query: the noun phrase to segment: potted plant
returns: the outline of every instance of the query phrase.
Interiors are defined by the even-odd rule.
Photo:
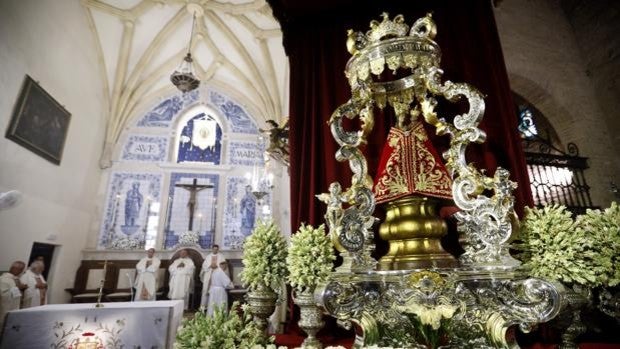
[[[314,290],[317,285],[326,281],[332,269],[335,258],[331,241],[326,235],[324,224],[315,229],[313,226],[302,224],[297,233],[292,236],[287,261],[289,275],[288,280],[295,292],[294,302],[300,307],[300,316],[299,325],[308,335],[301,346],[307,348],[322,348],[321,342],[316,338],[316,334],[323,326],[322,313],[314,300]]]
[[[261,329],[266,329],[267,323],[266,319],[274,312],[277,294],[274,290],[278,290],[287,275],[286,260],[286,241],[275,224],[271,221],[259,221],[254,231],[244,242],[243,257],[244,268],[241,274],[241,280],[249,290],[247,299],[250,309]]]

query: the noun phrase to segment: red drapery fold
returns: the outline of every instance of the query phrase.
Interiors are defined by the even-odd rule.
[[[344,67],[350,56],[345,47],[346,30],[367,31],[370,20],[380,18],[381,12],[386,11],[392,16],[402,13],[409,25],[431,11],[438,28],[437,41],[442,51],[441,67],[444,71],[444,80],[470,83],[485,95],[486,110],[481,128],[487,132],[487,141],[482,145],[472,146],[468,154],[469,159],[492,174],[498,165],[508,169],[519,186],[515,193],[517,212],[521,213],[524,206],[532,203],[524,156],[517,130],[517,119],[490,0],[456,1],[444,0],[407,2],[397,1],[374,2],[328,1],[323,0],[305,3],[294,0],[270,0],[275,16],[280,20],[284,34],[284,43],[290,62],[290,88],[291,220],[293,231],[302,223],[322,224],[325,206],[315,198],[316,194],[326,192],[331,182],[338,181],[345,187],[349,186],[351,173],[347,163],[339,163],[334,159],[338,146],[332,137],[327,123],[333,111],[350,98],[350,89],[344,75]],[[378,114],[373,133],[365,150],[371,175],[375,174],[383,142],[393,121]],[[444,105],[449,102],[441,101],[439,111],[451,115],[467,106],[463,104],[457,107]],[[447,144],[447,140],[435,140],[440,150]]]

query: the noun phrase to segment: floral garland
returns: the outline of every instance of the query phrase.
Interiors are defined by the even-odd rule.
[[[275,290],[278,290],[287,275],[286,258],[287,254],[286,245],[286,241],[272,220],[265,222],[261,220],[251,235],[247,237],[244,243],[243,258],[244,269],[241,273],[241,279],[244,284],[251,289],[254,289],[260,285],[265,285],[270,287]]]
[[[143,245],[142,241],[138,239],[130,237],[125,236],[114,239],[109,246],[110,249],[123,250],[133,250],[141,248]]]
[[[614,263],[620,261],[618,255],[620,251],[620,208],[614,202],[611,207],[603,212],[596,210],[588,210],[586,214],[578,217],[574,221],[564,206],[549,206],[542,208],[526,209],[526,214],[521,224],[521,244],[515,244],[516,248],[524,252],[519,256],[524,262],[524,267],[530,271],[531,276],[556,280],[561,282],[578,284],[590,287],[617,285],[620,280],[620,275],[613,269]]]
[[[335,258],[331,242],[325,233],[325,225],[320,225],[316,230],[310,225],[302,224],[298,231],[291,239],[291,244],[286,261],[287,261],[289,274],[288,280],[292,287],[296,288],[299,293],[311,289],[320,283],[326,280],[332,269]]]
[[[252,320],[252,316],[245,306],[241,306],[241,316],[239,313],[239,302],[233,302],[230,312],[224,308],[216,308],[211,317],[202,312],[196,312],[193,319],[185,319],[178,331],[174,345],[174,349],[223,348],[227,348],[231,349],[238,348],[277,348],[272,344],[274,337],[265,338],[262,332],[256,323]]]

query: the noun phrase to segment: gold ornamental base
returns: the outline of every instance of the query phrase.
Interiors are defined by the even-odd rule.
[[[458,261],[443,249],[440,240],[447,232],[447,223],[438,216],[438,209],[439,199],[412,195],[387,203],[386,220],[380,227],[379,234],[382,239],[389,242],[389,252],[379,260],[379,270],[405,270],[436,267],[441,268],[457,267]]]

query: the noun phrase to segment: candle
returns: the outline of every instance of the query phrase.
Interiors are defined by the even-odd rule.
[[[216,216],[216,197],[213,197],[212,204],[212,208],[211,225],[210,229],[213,233],[214,235],[215,229],[215,225],[216,219],[215,214]]]
[[[199,222],[199,227],[198,232],[201,232],[202,230],[203,217],[202,213],[200,213],[198,214]]]
[[[150,196],[147,196],[146,201],[147,205],[146,206],[145,217],[144,230],[146,233],[146,231],[148,227],[148,223],[150,214],[151,200]]]
[[[167,204],[168,208],[167,206],[167,210],[166,214],[168,218],[169,217],[171,216],[172,200],[172,196],[170,196],[169,195]]]
[[[113,231],[115,226],[117,213],[121,197],[120,192],[115,195],[115,200],[113,206],[112,214],[111,219],[111,226],[110,230]]]

